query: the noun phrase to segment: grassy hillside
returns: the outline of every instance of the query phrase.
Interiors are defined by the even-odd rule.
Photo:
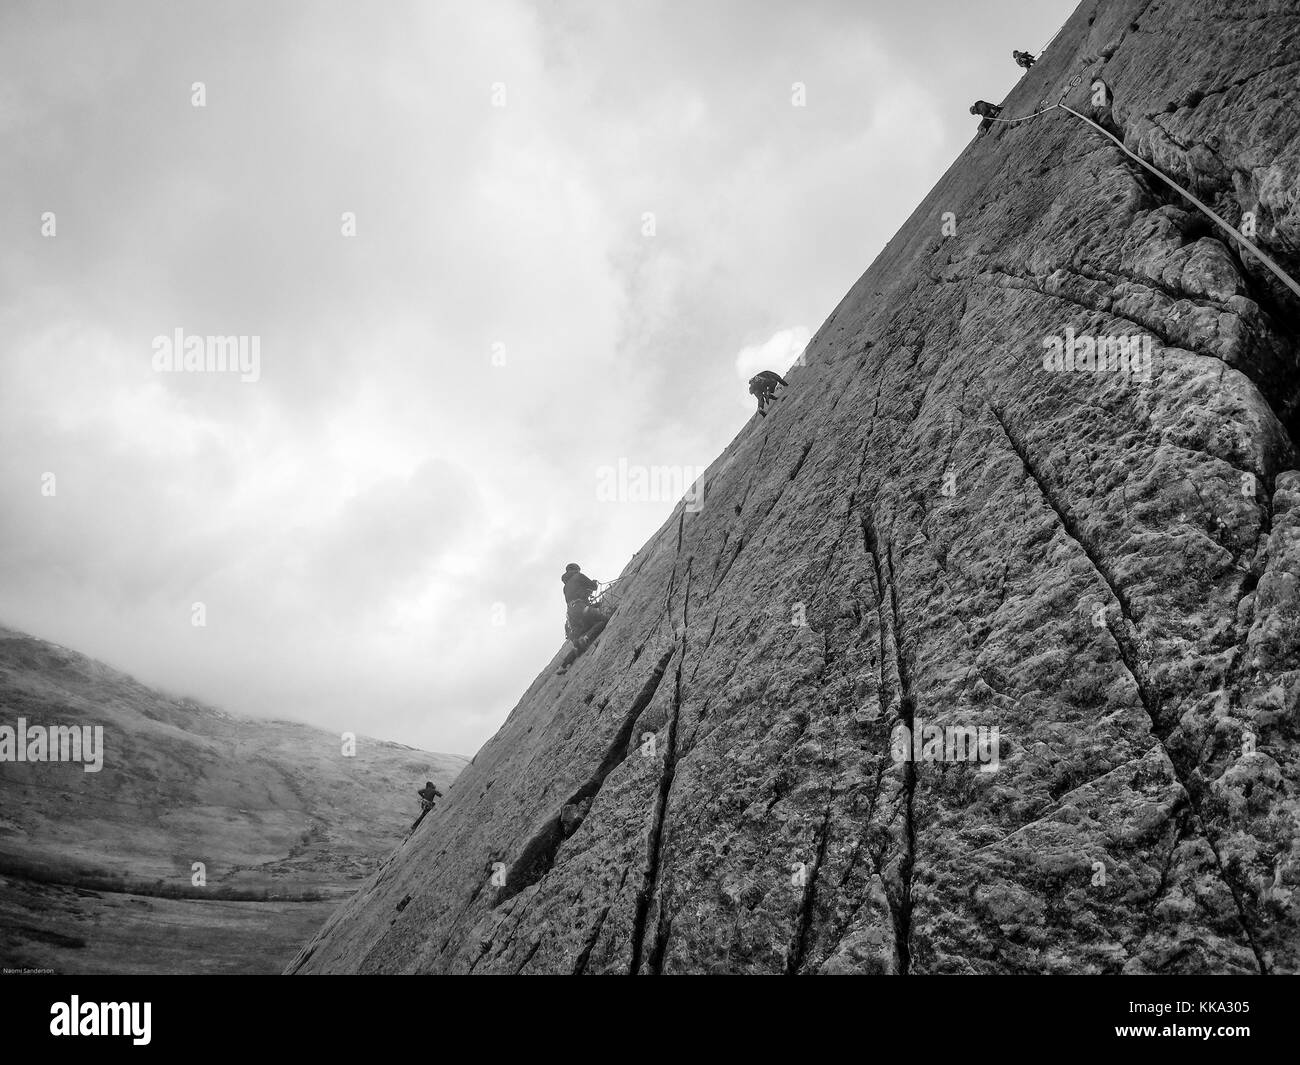
[[[298,723],[245,720],[189,700],[164,695],[85,655],[0,627],[0,724],[103,726],[103,770],[87,773],[81,764],[0,761],[0,964],[82,972],[153,971],[275,971],[400,840],[420,811],[415,789],[431,778],[445,791],[467,760],[358,736],[354,755],[344,756],[341,736]],[[194,884],[194,863],[203,863],[206,883]]]

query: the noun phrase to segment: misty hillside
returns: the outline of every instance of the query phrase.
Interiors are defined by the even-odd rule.
[[[299,723],[253,721],[155,691],[104,664],[67,649],[8,629],[0,629],[0,726],[70,725],[103,727],[103,767],[88,773],[81,764],[0,761],[0,961],[70,971],[174,971],[155,954],[173,951],[175,971],[275,971],[285,960],[276,953],[313,929],[407,832],[420,811],[415,789],[431,778],[445,791],[466,759],[358,737],[354,756],[343,756],[341,736]],[[207,886],[192,884],[195,862],[203,863]]]

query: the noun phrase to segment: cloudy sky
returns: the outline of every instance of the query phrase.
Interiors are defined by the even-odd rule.
[[[0,623],[80,649],[158,686],[250,715],[286,717],[468,756],[492,733],[563,640],[559,575],[568,561],[611,579],[670,512],[674,500],[607,502],[600,491],[599,466],[706,466],[754,412],[744,381],[758,368],[784,369],[972,135],[972,99],[1000,100],[1019,75],[1011,48],[1042,49],[1074,7],[1074,0],[708,0],[408,3],[4,2],[0,18]],[[155,339],[183,334],[258,337],[258,380],[230,373],[157,373]]]

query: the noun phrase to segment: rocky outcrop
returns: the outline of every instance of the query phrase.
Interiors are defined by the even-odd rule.
[[[1300,727],[1300,530],[1298,302],[1205,216],[1078,119],[1059,110],[977,137],[822,327],[769,418],[753,420],[706,473],[703,510],[679,510],[626,568],[621,608],[597,644],[562,678],[545,669],[440,807],[301,953],[290,971],[581,973],[1293,972],[1300,969],[1297,732]],[[1064,98],[1256,239],[1294,277],[1300,267],[1300,7],[1271,0],[1112,0],[1084,3],[1003,105],[1008,119]],[[1109,86],[1110,101],[1092,102],[1095,78]]]

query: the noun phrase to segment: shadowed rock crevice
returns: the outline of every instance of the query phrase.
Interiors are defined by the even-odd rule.
[[[989,410],[1000,427],[1004,437],[1037,487],[1041,497],[1051,508],[1066,533],[1080,548],[1119,606],[1123,623],[1135,633],[1112,629],[1126,666],[1136,681],[1145,706],[1162,738],[1173,727],[1159,721],[1159,693],[1154,691],[1134,641],[1137,626],[1129,599],[1100,553],[1074,517],[1069,507],[1060,500],[1018,436],[1009,427],[1004,417],[995,406],[990,405]]]
[[[632,936],[630,975],[638,975],[641,970],[649,911],[659,886],[665,823],[676,766],[677,752],[677,733],[682,694],[682,664],[684,660],[686,637],[682,635],[682,654],[677,663],[672,711],[668,722],[664,756],[664,764],[654,805],[652,826],[648,843],[648,855],[641,889],[638,894]],[[666,943],[666,924],[661,914],[661,929],[665,942],[657,943],[654,952],[661,963]]]
[[[665,900],[659,896],[665,825],[678,758],[678,734],[683,694],[682,674],[688,646],[691,581],[694,556],[688,559],[684,592],[682,598],[682,618],[680,630],[680,653],[677,662],[672,701],[665,740],[664,761],[654,802],[647,857],[642,885],[637,897],[632,929],[630,975],[640,974],[645,956],[645,943],[651,906],[658,901],[659,913],[647,967],[651,973],[659,973],[667,943],[669,920],[665,911]]]
[[[493,906],[499,906],[543,878],[553,867],[562,844],[581,826],[582,816],[565,823],[565,809],[585,810],[590,808],[590,802],[599,792],[607,776],[623,759],[637,720],[653,698],[671,660],[677,649],[675,644],[660,659],[638,694],[594,774],[562,804],[560,808],[526,844],[510,870],[505,884],[497,893]]]
[[[581,952],[575,962],[573,975],[581,975],[585,974],[591,954],[603,931],[609,914],[613,906],[612,902],[603,907]],[[631,870],[630,866],[625,868],[613,896],[617,897],[621,894]]]
[[[902,644],[903,634],[902,615],[888,546],[882,551],[874,517],[871,512],[865,510],[861,516],[861,526],[865,545],[873,564],[878,595],[877,604],[880,632],[881,675],[880,692],[882,713],[889,714],[893,704],[883,669],[887,639],[893,653],[894,674],[898,682],[897,723],[905,727],[909,736],[914,734],[916,722],[915,703],[910,676]],[[891,893],[886,885],[896,940],[895,946],[900,975],[908,974],[911,963],[912,880],[916,856],[915,797],[917,783],[916,762],[909,757],[901,766],[902,788],[903,834],[896,889]]]
[[[1107,626],[1116,643],[1125,666],[1133,680],[1143,707],[1151,722],[1152,732],[1168,758],[1191,804],[1202,834],[1213,855],[1220,876],[1233,897],[1242,931],[1256,957],[1261,972],[1268,972],[1265,959],[1250,925],[1242,896],[1242,887],[1225,867],[1217,845],[1202,813],[1203,789],[1194,765],[1189,764],[1177,749],[1171,749],[1167,742],[1178,722],[1165,719],[1164,696],[1153,686],[1148,669],[1136,645],[1137,627],[1128,598],[1118,584],[1097,547],[1072,517],[1069,508],[1061,502],[996,408],[990,405],[989,409],[1027,472],[1039,488],[1042,499],[1050,506],[1065,532],[1086,556],[1121,608],[1123,622],[1118,626]]]
[[[786,970],[786,975],[795,975],[799,973],[806,959],[817,896],[817,888],[830,834],[831,807],[828,800],[825,814],[816,834],[816,846],[814,860],[808,872],[802,900],[799,909],[794,940],[790,950]]]
[[[814,441],[809,441],[802,449],[798,459],[789,474],[788,480],[792,481],[797,478],[813,446]],[[833,415],[833,408],[830,414]]]

